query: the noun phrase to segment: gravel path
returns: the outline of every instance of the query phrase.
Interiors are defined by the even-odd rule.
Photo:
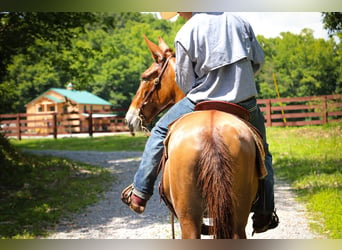
[[[168,209],[160,200],[156,185],[154,194],[149,202],[145,211],[142,215],[138,215],[130,211],[128,207],[121,202],[120,197],[122,189],[132,182],[136,170],[140,162],[141,152],[105,152],[83,151],[32,151],[38,154],[47,154],[57,156],[61,156],[75,160],[107,168],[115,175],[116,179],[111,188],[98,203],[90,206],[82,213],[73,215],[67,219],[62,219],[59,224],[55,227],[48,238],[53,239],[167,239],[171,238],[171,228]],[[280,219],[280,223],[277,228],[264,233],[258,234],[251,236],[252,229],[251,218],[246,228],[247,237],[254,239],[312,239],[321,237],[309,231],[307,216],[304,206],[296,201],[290,186],[283,181],[275,179],[275,198],[277,213]],[[177,222],[175,226],[176,232],[176,238],[180,238],[180,228]]]

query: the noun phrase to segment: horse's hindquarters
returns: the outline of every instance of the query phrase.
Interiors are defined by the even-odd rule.
[[[202,111],[189,114],[181,118],[171,127],[167,145],[168,158],[165,169],[163,186],[167,197],[173,205],[181,225],[183,238],[195,238],[200,236],[203,213],[207,206],[211,206],[209,212],[216,222],[216,238],[245,238],[245,228],[251,206],[257,190],[258,180],[255,165],[256,150],[254,140],[244,122],[233,116],[219,111]]]

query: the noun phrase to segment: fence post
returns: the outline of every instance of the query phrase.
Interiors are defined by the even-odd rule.
[[[271,113],[271,101],[269,98],[266,103],[266,126],[270,127],[272,126]]]
[[[21,129],[20,118],[20,114],[19,112],[16,116],[16,122],[18,133],[18,139],[21,140]]]
[[[93,134],[93,122],[92,113],[90,110],[88,118],[88,126],[89,136],[91,136],[92,138]]]
[[[324,96],[322,100],[323,104],[322,102],[323,108],[323,115],[322,113],[323,118],[322,116],[323,122],[322,120],[323,124],[327,124],[328,122],[328,109],[327,100],[327,96]]]
[[[54,139],[57,139],[57,113],[53,113],[53,135]]]

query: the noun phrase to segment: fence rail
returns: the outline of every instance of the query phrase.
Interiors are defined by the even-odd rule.
[[[129,132],[128,128],[125,123],[123,114],[127,111],[125,110],[116,110],[115,113],[106,111],[94,111],[90,113],[54,113],[56,112],[29,114],[24,113],[18,114],[4,114],[0,115],[0,119],[1,131],[8,136],[15,137],[20,139],[24,136],[43,136],[52,135],[55,139],[59,135],[81,133],[87,133],[92,137],[94,133],[111,132]],[[342,95],[327,95],[325,96],[318,96],[291,98],[267,99],[263,99],[257,100],[261,110],[265,115],[265,126],[293,126],[316,125],[342,121]]]
[[[113,132],[125,132],[129,131],[126,125],[122,114],[126,110],[117,110],[118,114],[114,114],[107,111],[94,111],[90,113],[79,113],[75,112],[71,113],[55,113],[57,112],[26,114],[28,113],[8,114],[0,115],[0,119],[1,131],[7,135],[7,136],[16,137],[20,140],[24,136],[45,136],[52,135],[55,139],[59,135],[83,133],[87,133],[91,137],[94,133]]]
[[[317,96],[305,97],[289,98],[267,99],[263,99],[257,100],[262,112],[264,112],[266,121],[265,122],[266,126],[293,126],[316,125],[324,124],[332,122],[337,122],[342,120],[342,95],[327,95],[323,96]]]

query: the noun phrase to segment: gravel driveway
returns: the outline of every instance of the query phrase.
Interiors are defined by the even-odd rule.
[[[135,172],[138,167],[141,158],[141,152],[105,152],[83,151],[47,151],[31,151],[37,154],[47,154],[56,156],[60,156],[102,167],[107,168],[115,175],[116,179],[109,191],[105,193],[104,198],[97,203],[88,207],[84,212],[72,215],[71,218],[61,220],[59,224],[55,227],[48,238],[53,239],[171,239],[171,229],[169,212],[165,205],[160,200],[156,184],[155,193],[149,202],[145,211],[142,215],[138,215],[130,211],[128,207],[121,202],[120,197],[122,189],[132,182]],[[264,233],[258,234],[251,236],[252,229],[251,218],[246,228],[247,237],[253,239],[304,239],[323,238],[320,236],[316,235],[309,230],[306,211],[303,205],[296,202],[294,195],[289,185],[282,181],[276,178],[275,183],[275,199],[277,211],[280,220],[280,224],[277,228]],[[180,238],[180,227],[176,221],[176,238]]]

